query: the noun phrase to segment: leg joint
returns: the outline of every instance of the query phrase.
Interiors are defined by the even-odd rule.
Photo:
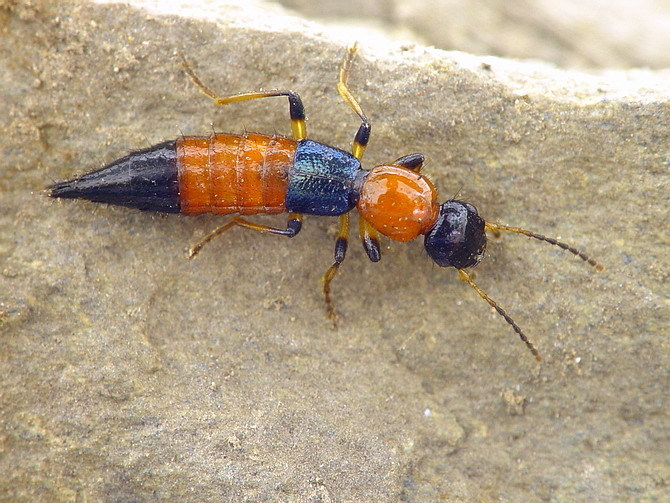
[[[288,96],[290,108],[290,116],[291,120],[305,120],[305,112],[303,104],[301,99],[299,95],[295,92],[289,89],[286,93],[287,97]]]
[[[290,238],[294,237],[295,236],[300,232],[302,225],[302,224],[301,220],[297,219],[291,219],[287,222],[287,226],[286,230],[287,232],[286,236]]]
[[[340,237],[336,239],[334,256],[335,262],[337,265],[341,264],[344,260],[348,246],[348,242],[347,238],[342,238]]]
[[[354,142],[364,147],[368,144],[371,132],[371,127],[370,123],[366,120],[364,120],[359,128],[355,137]]]
[[[413,153],[401,157],[393,163],[411,170],[419,171],[421,168],[425,160],[423,155],[419,153]]]

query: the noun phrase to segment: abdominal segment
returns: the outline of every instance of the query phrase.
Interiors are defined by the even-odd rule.
[[[277,214],[286,211],[285,202],[289,172],[292,167],[297,143],[289,138],[250,133],[244,135],[216,134],[209,137],[184,137],[176,142],[178,165],[179,195],[181,212],[187,214],[213,213],[218,214],[256,214],[260,213]]]

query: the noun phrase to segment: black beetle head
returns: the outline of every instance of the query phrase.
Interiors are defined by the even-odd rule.
[[[460,269],[475,266],[483,257],[486,245],[485,224],[484,220],[480,218],[475,207],[469,203],[453,200],[441,204],[438,218],[434,226],[425,235],[424,246],[431,258],[441,267],[453,267]]]

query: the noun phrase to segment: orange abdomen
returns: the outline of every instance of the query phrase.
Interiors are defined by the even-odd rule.
[[[214,134],[209,137],[185,137],[176,141],[179,189],[179,200],[182,213],[193,215],[203,213],[228,214],[232,213],[249,214],[265,213],[276,214],[284,212],[289,170],[293,164],[297,141],[283,137],[248,133],[242,136],[227,134]]]

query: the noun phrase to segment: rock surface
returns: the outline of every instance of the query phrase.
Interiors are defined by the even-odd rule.
[[[210,244],[195,261],[186,260],[185,249],[221,222],[221,217],[162,216],[80,202],[49,200],[41,190],[53,180],[71,178],[137,149],[185,134],[250,131],[290,133],[286,102],[276,98],[215,109],[184,76],[177,53],[183,52],[206,82],[222,93],[289,87],[300,93],[307,108],[309,137],[347,149],[359,124],[335,90],[338,67],[352,33],[306,21],[268,4],[180,7],[168,12],[149,5],[25,2],[1,10],[0,145],[0,501],[352,501],[660,501],[668,488],[669,253],[670,81],[668,72],[610,72],[587,76],[544,65],[440,51],[355,32],[361,46],[349,83],[374,127],[364,162],[369,167],[415,151],[427,156],[425,171],[446,198],[456,195],[477,205],[484,218],[559,237],[589,252],[607,267],[601,274],[552,246],[511,235],[492,240],[476,281],[513,316],[539,348],[546,360],[538,366],[509,327],[451,271],[432,266],[420,243],[388,245],[380,264],[369,263],[353,233],[349,254],[333,286],[339,325],[334,331],[325,319],[319,277],[331,262],[336,221],[308,217],[301,234],[293,241],[236,230]],[[263,217],[259,222],[283,222],[283,217]]]

